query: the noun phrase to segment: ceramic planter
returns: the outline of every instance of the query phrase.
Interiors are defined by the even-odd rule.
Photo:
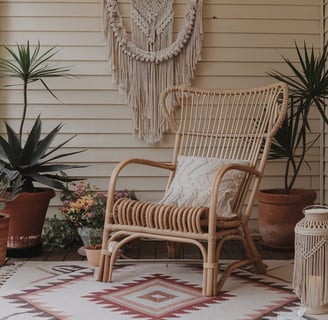
[[[302,211],[305,207],[313,204],[316,197],[316,193],[314,190],[304,189],[293,189],[291,193],[289,194],[284,193],[283,189],[270,189],[259,191],[257,195],[258,201],[258,222],[261,239],[262,244],[268,247],[280,249],[293,249],[295,236],[294,229],[298,221],[300,221],[304,216]]]
[[[30,193],[21,193],[15,200],[8,202],[5,208],[2,212],[10,215],[10,219],[7,243],[7,254],[12,257],[18,257],[34,255],[41,247],[41,235],[44,222],[50,199],[55,196],[54,190],[49,188],[39,188],[40,192]]]

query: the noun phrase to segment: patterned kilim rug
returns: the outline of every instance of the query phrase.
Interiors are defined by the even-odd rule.
[[[0,320],[21,319],[25,320],[32,319],[48,320],[59,319],[71,320],[158,319],[220,319],[224,320],[275,319],[304,319],[297,316],[299,308],[299,301],[293,293],[290,286],[293,266],[291,261],[266,261],[268,268],[268,275],[254,275],[246,269],[238,270],[229,278],[224,287],[225,291],[215,297],[205,297],[201,295],[200,286],[202,279],[202,273],[200,267],[196,265],[169,264],[161,263],[133,264],[120,266],[115,270],[112,284],[95,281],[94,274],[95,270],[85,262],[38,262],[17,263],[13,265],[4,266],[0,268]],[[318,317],[314,319],[327,319]]]

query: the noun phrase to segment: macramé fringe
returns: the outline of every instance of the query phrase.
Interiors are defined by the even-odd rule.
[[[133,111],[133,120],[134,134],[149,143],[159,142],[168,128],[166,121],[160,111],[159,104],[159,98],[161,93],[166,87],[174,85],[190,85],[190,81],[194,76],[196,65],[201,57],[202,38],[203,34],[202,25],[202,0],[187,0],[187,11],[182,25],[176,39],[172,42],[173,26],[172,0],[163,5],[153,6],[150,11],[157,9],[157,14],[161,17],[161,21],[154,25],[150,23],[151,19],[143,11],[139,17],[137,13],[142,7],[146,8],[142,0],[132,0],[132,40],[129,40],[118,8],[117,0],[104,0],[104,32],[107,39],[108,51],[113,73],[113,77],[121,92],[125,94]],[[133,10],[136,5],[139,10]],[[174,110],[176,104],[172,104]]]

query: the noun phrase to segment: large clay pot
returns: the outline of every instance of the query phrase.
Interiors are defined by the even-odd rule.
[[[7,248],[7,239],[8,235],[9,223],[10,216],[7,214],[0,213],[0,266],[4,264],[5,263]]]
[[[298,221],[300,221],[304,216],[302,211],[305,207],[313,204],[316,197],[316,193],[314,190],[304,189],[293,189],[290,194],[286,194],[283,189],[269,189],[265,190],[260,190],[257,195],[258,201],[258,222],[261,239],[261,243],[265,246],[280,249],[293,249],[295,236],[294,229]]]
[[[49,188],[39,188],[38,192],[30,193],[22,192],[15,200],[7,202],[6,208],[1,211],[10,215],[10,219],[7,244],[7,256],[16,257],[30,256],[38,252],[41,247],[41,237],[43,225],[50,200],[55,196],[54,190]]]

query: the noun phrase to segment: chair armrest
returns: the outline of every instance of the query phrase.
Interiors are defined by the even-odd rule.
[[[227,171],[232,170],[238,170],[243,171],[249,173],[253,175],[260,176],[262,175],[261,172],[248,165],[239,164],[237,163],[233,163],[225,165],[218,171],[217,178],[220,176],[219,180],[220,179],[221,180],[223,176]]]
[[[263,174],[259,171],[248,165],[246,165],[235,163],[230,163],[232,164],[227,164],[221,167],[218,171],[212,185],[211,194],[211,201],[210,206],[209,219],[213,223],[209,222],[212,227],[215,228],[217,218],[216,215],[216,209],[218,198],[218,193],[221,181],[226,173],[231,170],[237,170],[242,171],[251,175],[261,178]]]
[[[217,192],[219,188],[219,186],[223,177],[228,171],[233,170],[237,170],[245,172],[255,176],[260,177],[262,176],[262,173],[259,171],[250,166],[236,163],[230,163],[232,164],[227,164],[221,167],[218,171],[214,180],[212,187],[212,197],[215,195],[217,198]]]
[[[146,159],[138,158],[129,158],[131,159],[124,160],[117,164],[116,166],[112,172],[112,174],[110,178],[108,190],[108,208],[112,208],[114,200],[114,195],[116,188],[117,181],[120,173],[125,167],[131,164],[135,164],[144,165],[160,168],[169,170],[173,171],[176,167],[176,165],[172,163],[164,163],[156,161]]]

